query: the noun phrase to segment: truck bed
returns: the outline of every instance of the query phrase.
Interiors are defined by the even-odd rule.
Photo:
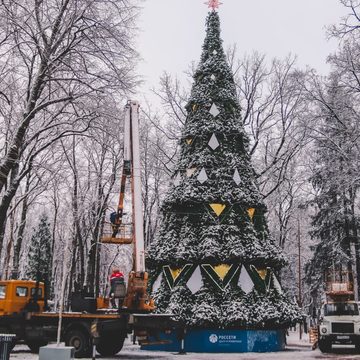
[[[122,317],[128,313],[120,313],[112,311],[97,311],[96,313],[76,312],[66,312],[62,313],[62,317],[65,318],[71,318],[92,319],[118,319]],[[40,313],[31,313],[30,317],[47,318],[58,318],[60,313],[56,312],[42,312]]]

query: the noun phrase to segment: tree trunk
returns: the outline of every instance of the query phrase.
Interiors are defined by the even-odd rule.
[[[18,279],[19,273],[19,263],[21,251],[23,240],[24,232],[26,225],[27,212],[28,208],[28,202],[30,183],[31,175],[30,171],[27,177],[25,191],[22,207],[21,215],[20,220],[20,224],[14,248],[13,267],[12,272],[12,276],[11,274],[12,279]]]
[[[79,258],[80,262],[79,267],[79,275],[80,279],[79,280],[81,288],[84,286],[85,274],[84,250],[83,238],[82,237],[80,222],[80,217],[78,199],[79,194],[78,193],[78,176],[76,166],[76,161],[75,154],[76,150],[75,141],[75,135],[73,138],[73,156],[72,163],[74,179],[73,182],[74,186],[73,193],[73,199],[72,203],[73,207],[74,225],[75,235],[75,240],[77,244]],[[74,255],[76,252],[74,248]]]
[[[7,216],[7,212],[10,206],[12,200],[16,193],[19,186],[20,181],[21,180],[17,178],[19,166],[18,165],[12,170],[10,180],[10,184],[8,188],[3,196],[1,200],[0,207],[0,262],[1,258],[6,226]]]
[[[30,89],[30,95],[27,101],[26,108],[24,112],[21,124],[18,128],[16,132],[8,153],[5,156],[0,163],[0,192],[5,185],[9,175],[11,173],[17,168],[18,170],[18,161],[20,157],[21,151],[23,147],[26,133],[31,121],[35,116],[36,112],[34,112],[35,107],[38,100],[42,92],[44,85],[44,80],[46,73],[46,69],[47,65],[43,58],[40,64],[38,72],[36,77],[34,81],[34,86]]]
[[[100,252],[101,248],[97,245],[101,237],[103,227],[103,223],[105,212],[105,205],[109,199],[107,194],[104,200],[103,195],[103,190],[101,185],[99,183],[98,192],[98,199],[97,199],[94,211],[94,226],[92,238],[89,253],[88,259],[87,276],[87,285],[90,291],[94,293],[96,297],[99,292],[99,270]]]
[[[355,258],[354,260],[356,272],[356,277],[354,277],[354,281],[356,281],[357,285],[357,298],[359,302],[360,296],[360,249],[359,238],[356,224],[355,207],[355,196],[353,196],[352,199],[351,208],[352,216],[351,223],[353,234],[353,239],[355,250]]]
[[[66,310],[69,310],[69,304],[71,301],[71,295],[73,291],[73,289],[77,290],[76,273],[76,255],[77,245],[76,236],[74,233],[73,237],[72,246],[72,255],[71,259],[70,270],[68,280],[68,286],[67,303]]]
[[[10,230],[9,239],[8,243],[6,247],[6,252],[4,262],[5,275],[5,279],[9,279],[10,271],[10,267],[11,251],[13,247],[14,239],[14,227],[15,219],[14,212],[15,211],[11,212],[9,217],[10,219]]]

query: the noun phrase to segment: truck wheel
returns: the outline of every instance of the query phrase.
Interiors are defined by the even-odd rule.
[[[111,333],[109,334],[103,334],[103,335],[99,340],[99,342],[96,347],[97,352],[103,357],[116,355],[117,353],[121,351],[125,338],[125,336],[121,338],[118,333]]]
[[[66,346],[70,346],[75,348],[75,357],[77,358],[90,357],[92,353],[91,348],[90,338],[88,334],[83,330],[77,329],[73,329],[68,332],[65,336],[65,342]]]
[[[327,353],[331,352],[332,347],[331,342],[327,341],[328,340],[323,340],[319,339],[318,344],[318,346],[321,352],[323,353]]]
[[[27,341],[26,343],[29,348],[32,354],[33,353],[39,353],[40,346],[41,347],[47,345],[47,342],[45,341]]]

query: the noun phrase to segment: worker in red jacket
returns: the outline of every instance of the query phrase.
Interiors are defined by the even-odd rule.
[[[113,279],[120,278],[124,278],[124,276],[122,272],[121,272],[119,268],[115,267],[114,267],[112,271],[112,273],[110,277],[110,283],[111,283]]]
[[[116,267],[114,267],[112,271],[112,273],[110,277],[110,290],[111,304],[113,308],[117,308],[116,304],[116,300],[114,296],[116,286],[119,284],[124,284],[124,276],[120,269]]]

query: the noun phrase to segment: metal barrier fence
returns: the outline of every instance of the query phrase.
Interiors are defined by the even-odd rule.
[[[309,338],[311,345],[312,343],[312,347],[314,350],[317,346],[318,340],[318,327],[311,327],[309,331]]]
[[[9,360],[11,350],[12,350],[15,344],[15,340],[16,336],[15,334],[0,334],[0,360]]]

